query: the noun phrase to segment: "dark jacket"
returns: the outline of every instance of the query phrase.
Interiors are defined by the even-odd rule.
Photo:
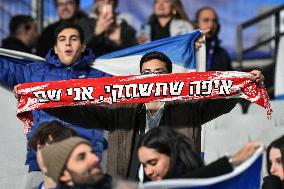
[[[120,179],[114,178],[106,174],[96,183],[91,185],[78,185],[71,187],[66,185],[62,183],[58,183],[60,184],[55,188],[58,189],[113,189],[115,188],[122,183],[122,184],[125,183],[127,184],[129,182]],[[127,185],[124,184],[125,188],[127,189]],[[133,182],[132,185],[134,185]]]
[[[279,177],[272,175],[264,177],[262,187],[262,189],[284,189],[284,185],[283,181],[281,181]]]
[[[31,53],[31,51],[32,49],[27,46],[20,40],[16,38],[13,37],[9,37],[2,40],[2,48],[13,50],[29,53]]]
[[[206,43],[206,48],[207,54],[206,52],[207,58],[207,71],[231,71],[233,70],[231,66],[231,60],[227,51],[220,46],[220,40],[218,39],[214,39],[212,40],[208,40]],[[208,65],[208,62],[210,62],[210,65]]]
[[[184,174],[180,177],[178,178],[207,178],[214,177],[222,175],[229,173],[233,171],[233,167],[232,166],[229,162],[227,157],[223,157],[203,167],[198,169]]]
[[[44,109],[49,113],[71,123],[80,125],[87,128],[94,128],[94,127],[110,131],[109,133],[108,140],[109,144],[108,149],[107,170],[108,173],[113,176],[119,175],[124,177],[129,176],[130,166],[133,151],[136,151],[133,146],[137,137],[141,137],[144,132],[146,121],[146,112],[144,104],[136,104],[132,105],[122,105],[100,106],[81,106]],[[222,99],[216,100],[207,100],[167,103],[165,104],[164,111],[159,125],[172,127],[185,134],[188,138],[192,139],[200,151],[201,135],[201,125],[223,114],[230,112],[234,107],[238,101],[238,99],[230,99],[228,100]]]
[[[88,65],[94,61],[95,57],[91,50],[86,50],[82,57],[76,62],[71,66],[67,67],[61,63],[57,56],[54,52],[54,50],[51,50],[46,58],[47,62],[37,62],[25,65],[14,62],[9,59],[4,59],[0,57],[0,84],[12,88],[16,85],[28,82],[38,82],[49,81],[64,80],[82,78],[91,78],[102,77],[106,76],[106,74],[98,70],[92,68]],[[102,132],[94,129],[90,130],[81,128],[75,125],[71,125],[81,136],[90,140],[94,146],[99,156],[101,155],[103,148],[103,137]],[[34,124],[31,131],[27,135],[27,139],[30,139],[33,135],[37,127],[43,122],[48,121],[55,120],[56,118],[42,111],[33,111]],[[30,171],[34,171],[39,170],[36,159],[36,156],[33,150],[29,149],[28,150],[26,165],[27,163]]]
[[[78,185],[71,187],[72,186],[68,186],[62,183],[58,183],[60,184],[55,188],[58,189],[112,189],[112,184],[113,180],[111,176],[107,175],[105,175],[99,182],[93,185]]]
[[[121,40],[121,44],[119,45],[112,41],[107,37],[105,32],[99,35],[94,36],[87,44],[87,47],[92,49],[96,56],[98,56],[126,48],[137,45],[138,43],[136,39],[136,32],[134,28],[129,25],[128,24],[125,20],[122,20],[120,25],[121,29],[121,33],[120,36]]]
[[[205,166],[189,172],[185,170],[184,169],[185,166],[182,164],[177,164],[177,165],[173,174],[174,175],[167,179],[189,178],[208,178],[220,176],[231,172],[233,171],[233,168],[229,161],[227,157],[223,157]],[[145,174],[144,177],[144,182],[146,182],[151,181]]]
[[[36,55],[43,57],[45,57],[50,49],[54,47],[56,41],[55,38],[55,31],[58,26],[63,22],[67,22],[65,21],[60,20],[47,26],[42,32],[40,37],[39,38],[38,43],[36,49]],[[93,37],[94,29],[94,20],[89,18],[84,12],[78,12],[73,19],[68,22],[70,22],[78,24],[83,30],[85,38],[85,42],[88,43],[91,38]]]

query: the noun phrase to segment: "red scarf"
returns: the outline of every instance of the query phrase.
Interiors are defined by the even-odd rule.
[[[139,103],[144,103],[156,100],[164,101],[185,100],[197,99],[200,100],[205,99],[228,98],[244,98],[263,107],[267,110],[267,117],[271,117],[272,110],[270,106],[269,99],[265,87],[259,87],[252,80],[253,76],[251,73],[237,72],[218,72],[200,72],[182,73],[158,75],[138,76],[123,76],[99,78],[85,79],[68,80],[45,82],[26,83],[18,86],[17,94],[21,96],[18,103],[18,107],[17,116],[25,123],[25,134],[29,131],[33,121],[31,111],[45,108],[65,106],[76,105],[103,104],[116,104]]]

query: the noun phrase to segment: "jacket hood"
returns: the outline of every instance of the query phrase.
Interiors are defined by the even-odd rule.
[[[91,49],[86,49],[83,53],[81,57],[74,63],[70,66],[69,67],[74,67],[79,68],[88,66],[95,61],[95,56]],[[56,55],[53,47],[52,49],[50,49],[45,58],[49,64],[51,64],[57,67],[67,67],[69,66],[64,65],[59,59],[57,55],[57,53]]]

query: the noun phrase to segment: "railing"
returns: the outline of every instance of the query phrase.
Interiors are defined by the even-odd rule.
[[[243,59],[244,55],[251,51],[255,50],[261,46],[268,44],[270,42],[274,41],[275,43],[275,49],[273,59],[275,60],[278,47],[279,38],[283,35],[284,35],[284,32],[280,32],[280,12],[284,9],[284,5],[282,5],[278,7],[262,14],[239,25],[237,29],[237,60],[240,64],[240,70],[242,70],[244,66],[243,65]],[[268,38],[261,41],[256,44],[246,48],[243,47],[243,30],[255,24],[268,18],[274,16],[275,20],[274,18],[275,26],[274,35]]]

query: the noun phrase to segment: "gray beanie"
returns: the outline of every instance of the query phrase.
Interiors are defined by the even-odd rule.
[[[57,183],[69,158],[71,154],[77,145],[84,143],[89,145],[92,146],[89,141],[79,137],[71,137],[62,141],[51,144],[40,149],[42,154],[43,162],[47,169],[47,171],[46,175],[50,177]]]

